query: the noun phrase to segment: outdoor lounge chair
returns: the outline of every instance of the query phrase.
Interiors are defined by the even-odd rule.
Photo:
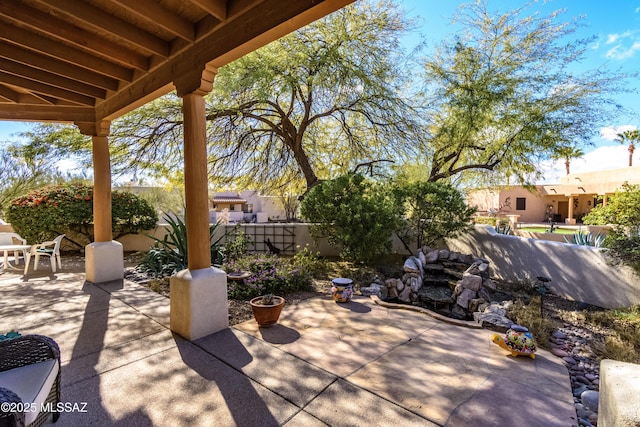
[[[56,342],[50,338],[39,335],[26,335],[0,342],[0,426],[23,427],[35,427],[43,425],[52,411],[54,423],[58,420],[59,412],[55,410],[60,400],[61,369],[59,348]],[[12,411],[26,405],[29,410],[20,412]]]
[[[49,241],[39,244],[33,245],[30,252],[30,256],[27,257],[25,268],[25,275],[27,272],[30,258],[35,255],[34,270],[38,269],[39,260],[42,255],[50,257],[50,261],[52,272],[56,273],[56,266],[61,269],[60,247],[62,239],[66,236],[63,234],[56,237],[53,241]]]

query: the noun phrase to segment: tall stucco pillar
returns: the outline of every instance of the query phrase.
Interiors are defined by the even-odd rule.
[[[565,221],[565,223],[570,224],[574,224],[577,222],[574,218],[574,196],[569,196],[568,207],[568,216]]]
[[[187,239],[188,239],[188,269],[179,272],[170,279],[170,324],[171,330],[189,340],[195,340],[228,327],[228,310],[226,274],[221,270],[211,266],[210,251],[208,184],[205,96],[212,88],[214,78],[217,70],[206,66],[190,74],[181,77],[174,82],[179,96],[183,99],[184,131],[184,161]]]
[[[85,247],[85,262],[86,280],[95,283],[100,283],[124,279],[124,261],[122,244],[112,239],[112,216],[110,156],[108,142],[108,137],[110,126],[110,121],[102,121],[97,123],[77,123],[81,133],[92,136],[92,145],[94,176],[93,211],[94,223],[94,241]]]

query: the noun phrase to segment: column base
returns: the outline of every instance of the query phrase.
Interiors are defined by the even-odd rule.
[[[211,267],[197,270],[182,270],[170,278],[170,330],[191,341],[201,338],[229,327],[226,273],[221,269]]]
[[[108,242],[95,242],[90,244],[85,247],[85,262],[86,280],[93,283],[100,283],[124,279],[124,257],[122,244],[116,241]]]

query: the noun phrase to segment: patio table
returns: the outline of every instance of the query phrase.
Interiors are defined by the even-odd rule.
[[[15,261],[16,265],[11,265],[8,260],[8,256],[9,252],[13,252],[22,251],[26,254],[25,263],[25,270],[24,274],[26,274],[28,266],[29,265],[28,260],[30,257],[30,250],[32,245],[0,245],[0,251],[4,251],[3,263],[2,267],[1,272],[4,272],[5,268],[14,270],[18,270],[17,264],[17,260]]]

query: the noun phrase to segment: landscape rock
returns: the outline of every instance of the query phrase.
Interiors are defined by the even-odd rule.
[[[483,280],[480,276],[467,273],[464,273],[462,280],[462,284],[463,288],[471,290],[477,292],[481,288]]]

